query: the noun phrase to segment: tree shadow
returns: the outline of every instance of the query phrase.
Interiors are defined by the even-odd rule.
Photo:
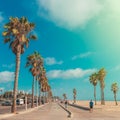
[[[70,106],[78,108],[83,110],[87,111],[91,110],[87,107],[81,106],[74,104],[69,104]]]

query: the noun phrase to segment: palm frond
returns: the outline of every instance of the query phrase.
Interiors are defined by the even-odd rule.
[[[8,31],[4,31],[3,33],[2,31],[2,36],[6,36],[10,33]]]
[[[38,38],[34,35],[32,35],[31,34],[30,39],[35,40]]]
[[[4,25],[5,30],[6,29],[10,29],[11,28],[10,23],[8,23]]]
[[[10,42],[10,38],[5,38],[4,41],[4,43],[6,43]]]
[[[35,27],[35,24],[33,23],[29,23],[30,27],[33,28]]]

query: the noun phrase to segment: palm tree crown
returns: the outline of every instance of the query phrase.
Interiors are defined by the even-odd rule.
[[[36,24],[28,22],[27,18],[25,17],[20,18],[20,19],[16,17],[15,18],[11,17],[9,18],[10,22],[4,25],[5,31],[1,34],[5,37],[4,42],[7,43],[9,42],[10,44],[10,48],[12,49],[13,53],[17,54],[18,50],[21,54],[24,53],[24,46],[28,47],[28,44],[31,39],[36,39],[36,36],[32,34],[28,33],[30,32],[34,29],[35,25]]]
[[[105,75],[106,77],[106,72],[104,68],[103,68],[99,70],[98,73],[98,78],[100,82],[101,88],[104,88],[105,86],[104,81]]]
[[[99,70],[98,73],[98,79],[100,83],[101,93],[101,104],[104,105],[105,103],[104,96],[104,92],[105,84],[104,79],[106,75],[106,70],[103,68]]]
[[[90,77],[89,79],[90,83],[94,85],[95,87],[97,84],[98,78],[98,74],[97,73],[93,73]]]
[[[111,86],[111,91],[113,91],[113,93],[117,93],[118,89],[119,89],[117,83],[113,83]]]

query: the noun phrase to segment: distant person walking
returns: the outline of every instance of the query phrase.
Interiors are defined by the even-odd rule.
[[[92,100],[91,99],[89,103],[90,111],[91,112],[93,112],[93,108],[94,104]]]

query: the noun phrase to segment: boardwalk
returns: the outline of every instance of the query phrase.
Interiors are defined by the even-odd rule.
[[[7,118],[1,119],[0,120],[67,120],[67,115],[68,115],[66,111],[65,111],[56,103],[52,103],[47,105],[46,105],[40,108],[28,113],[15,115],[11,117]]]
[[[68,106],[68,110],[72,112],[73,116],[72,116],[71,120],[120,120],[120,113],[118,110],[117,112],[115,111],[116,112],[110,111],[103,111],[100,109],[94,109],[94,110],[91,114],[88,109],[84,109],[87,107],[84,108],[84,107],[77,108],[77,107]]]
[[[52,104],[48,104],[32,111],[27,113],[22,114],[18,114],[13,116],[1,119],[0,120],[120,120],[120,116],[119,111],[105,111],[101,109],[95,108],[94,109],[94,110],[91,114],[89,111],[87,108],[88,107],[81,106],[77,108],[76,107],[68,106],[67,108],[72,114],[71,118],[68,117],[68,113],[63,109],[56,103],[50,103]],[[64,104],[63,105],[64,107]]]

